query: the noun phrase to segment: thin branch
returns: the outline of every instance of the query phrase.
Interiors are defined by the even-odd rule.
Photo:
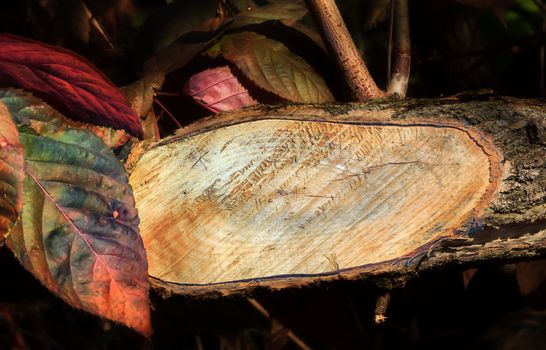
[[[411,60],[410,28],[409,23],[409,17],[408,0],[393,0],[394,16],[394,42],[395,46],[394,53],[394,61],[393,72],[390,77],[387,91],[390,95],[395,93],[402,97],[406,96],[409,79]]]
[[[363,101],[384,96],[384,92],[378,88],[375,82],[371,76],[354,42],[353,41],[334,0],[306,0],[307,7],[314,18],[316,24],[321,30],[321,34],[331,56],[336,62],[341,69],[355,99],[359,101]]]
[[[102,37],[111,49],[112,49],[116,48],[112,40],[108,34],[106,30],[90,10],[87,6],[84,1],[80,1],[81,4],[91,24],[95,29]]]
[[[389,291],[385,291],[382,295],[378,296],[376,303],[374,321],[375,324],[380,324],[386,321],[387,317],[386,318],[386,313],[388,306],[390,302],[391,296]]]
[[[311,348],[302,340],[289,329],[283,326],[286,329],[287,333],[287,337],[296,345],[302,350],[310,350]],[[269,312],[256,300],[252,298],[247,298],[248,302],[260,313],[265,317],[271,320],[271,316]]]
[[[387,60],[387,82],[390,81],[391,77],[392,61],[392,48],[393,34],[394,12],[394,0],[391,0],[390,3],[389,17],[388,34]]]
[[[178,97],[182,96],[181,95],[181,93],[175,92],[168,92],[162,91],[158,91],[154,93],[156,94],[154,95],[161,96]]]
[[[174,115],[156,98],[154,98],[154,102],[172,119],[179,129],[183,127]]]
[[[12,343],[13,349],[27,349],[27,345],[22,334],[19,329],[14,319],[13,318],[12,313],[8,307],[4,305],[0,305],[0,319],[3,319],[5,324],[7,324],[8,331],[10,332],[13,338]]]

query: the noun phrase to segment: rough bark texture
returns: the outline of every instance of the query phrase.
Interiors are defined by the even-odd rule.
[[[337,7],[335,1],[331,0],[307,0],[306,2],[309,9],[315,20],[315,22],[320,29],[323,40],[326,44],[331,55],[336,61],[338,66],[343,73],[345,79],[352,92],[354,98],[358,101],[365,101],[383,96],[384,92],[379,89],[370,74],[357,48],[353,41],[349,32]]]
[[[444,121],[450,119],[460,122],[487,135],[501,151],[503,158],[500,162],[505,172],[499,190],[479,220],[466,227],[466,232],[434,241],[408,257],[333,273],[302,277],[298,276],[263,279],[258,278],[248,281],[196,286],[172,283],[151,277],[151,286],[164,295],[177,294],[212,297],[234,294],[247,294],[261,288],[276,289],[324,284],[341,279],[363,280],[375,285],[388,288],[399,285],[423,272],[455,266],[466,267],[489,263],[503,263],[546,256],[546,167],[544,153],[546,149],[546,102],[542,100],[523,100],[491,96],[485,92],[433,100],[376,101],[364,104],[286,106],[278,107],[255,107],[201,122],[180,131],[179,135],[156,144],[142,143],[134,151],[128,163],[129,168],[133,167],[147,150],[217,127],[215,120],[231,120],[235,123],[256,118],[256,115],[266,115],[272,118],[328,120],[354,120],[355,117],[402,122],[416,118],[420,119]]]

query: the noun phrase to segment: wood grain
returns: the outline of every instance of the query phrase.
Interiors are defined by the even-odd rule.
[[[503,170],[500,153],[482,133],[457,121],[416,118],[388,119],[376,112],[374,119],[366,113],[354,113],[337,118],[314,115],[250,115],[229,115],[188,127],[176,136],[134,151],[135,162],[130,177],[141,219],[140,229],[147,249],[150,277],[164,282],[192,286],[220,285],[264,279],[292,279],[312,276],[352,274],[356,268],[383,264],[417,256],[431,244],[444,237],[469,231],[496,194]]]

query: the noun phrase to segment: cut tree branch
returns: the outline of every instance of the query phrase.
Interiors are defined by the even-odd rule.
[[[180,130],[175,136],[153,143],[141,143],[133,150],[127,164],[141,220],[140,228],[148,254],[152,287],[164,295],[179,294],[214,297],[233,294],[247,294],[259,288],[278,289],[331,283],[341,279],[366,281],[387,290],[402,284],[423,272],[454,267],[465,268],[486,264],[500,264],[546,256],[546,159],[543,154],[546,143],[546,104],[540,100],[525,100],[467,94],[432,100],[404,100],[365,104],[256,107],[204,120]]]
[[[397,94],[403,98],[406,96],[409,79],[411,62],[411,55],[410,32],[409,17],[408,0],[393,0],[393,5],[394,42],[394,64],[392,72],[389,76],[388,94]]]
[[[385,322],[387,318],[386,315],[387,309],[390,302],[391,296],[390,292],[386,291],[377,298],[376,303],[374,319],[374,323],[376,324],[380,324]]]
[[[350,88],[354,98],[358,101],[365,101],[384,96],[384,92],[378,88],[374,80],[370,74],[355,44],[352,39],[334,0],[306,0],[307,5],[318,27],[320,28],[321,34],[331,56],[334,59],[344,75],[345,80]]]

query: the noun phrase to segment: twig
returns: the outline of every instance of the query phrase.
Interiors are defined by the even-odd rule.
[[[334,0],[306,0],[307,6],[317,25],[321,30],[321,34],[331,56],[335,60],[341,69],[355,99],[359,101],[363,101],[384,96],[384,92],[377,87],[355,45],[336,5]]]
[[[197,350],[204,350],[203,344],[201,339],[199,335],[195,335],[195,343]]]
[[[159,96],[163,96],[176,97],[180,97],[181,95],[181,93],[173,92],[158,91],[154,93],[156,94],[154,95]]]
[[[9,330],[13,337],[12,344],[12,348],[18,350],[22,350],[27,349],[27,345],[24,338],[19,330],[10,310],[7,306],[0,305],[0,318],[4,319],[8,326],[8,330]]]
[[[378,296],[376,303],[374,319],[375,324],[380,324],[386,321],[387,317],[386,318],[386,313],[390,300],[391,296],[389,291],[385,291],[382,295]]]
[[[301,349],[304,350],[311,350],[311,347],[310,347],[302,340],[289,329],[283,326],[287,331],[287,337],[296,345]],[[271,318],[271,317],[268,311],[256,300],[252,298],[247,298],[248,302],[260,313],[265,317],[269,319]]]
[[[410,34],[409,17],[408,0],[394,0],[392,6],[393,6],[394,28],[394,42],[395,46],[394,53],[394,61],[393,72],[390,76],[387,92],[391,94],[397,93],[401,98],[406,96],[409,78],[411,62],[411,53]]]
[[[182,128],[182,126],[180,123],[172,113],[156,98],[155,97],[154,101],[170,118],[174,121],[178,128]]]
[[[392,46],[393,34],[394,12],[394,0],[391,0],[390,4],[390,8],[388,32],[388,37],[387,58],[387,82],[391,80],[392,58]]]
[[[110,48],[114,50],[115,46],[112,40],[102,25],[90,10],[87,6],[84,1],[81,1],[81,4],[90,22],[97,31],[103,38]]]

